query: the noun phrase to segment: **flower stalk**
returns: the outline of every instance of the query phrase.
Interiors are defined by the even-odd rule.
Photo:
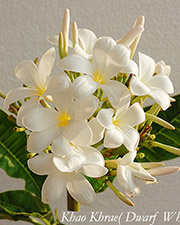
[[[72,211],[80,211],[80,203],[78,202],[74,199],[73,199],[69,193],[68,191],[67,193],[67,210]]]

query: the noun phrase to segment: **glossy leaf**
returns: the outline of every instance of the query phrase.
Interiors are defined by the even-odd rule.
[[[39,176],[35,174],[30,171],[27,165],[27,153],[28,153],[25,149],[27,140],[26,133],[24,132],[16,132],[12,129],[16,126],[16,124],[8,120],[8,116],[4,111],[0,110],[0,168],[4,169],[9,176],[16,178],[21,178],[25,180],[25,189],[36,194],[36,195],[40,197],[41,189],[41,187],[46,177],[47,176]]]
[[[43,219],[48,215],[49,218],[49,215],[47,214],[51,214],[51,216],[50,220],[54,220],[53,219],[51,212],[52,211],[48,212],[48,205],[45,204],[41,202],[39,198],[24,190],[17,190],[13,191],[9,191],[1,193],[0,194],[0,219],[5,219],[12,220],[16,221],[21,220],[33,223],[34,224],[42,224],[35,221],[32,217]]]

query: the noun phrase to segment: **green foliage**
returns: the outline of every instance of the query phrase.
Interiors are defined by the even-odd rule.
[[[26,134],[25,132],[16,132],[12,129],[16,126],[16,124],[8,120],[8,116],[4,111],[0,110],[0,168],[4,169],[9,176],[16,178],[20,178],[24,179],[26,183],[25,186],[26,190],[33,192],[35,194],[40,197],[41,187],[46,177],[47,176],[40,176],[36,175],[30,171],[27,165],[27,153],[28,153],[25,148],[26,146],[27,139]]]
[[[172,124],[175,128],[175,130],[171,130],[164,128],[157,124],[153,123],[152,127],[152,131],[151,133],[156,135],[156,137],[155,141],[172,146],[179,148],[180,148],[180,95],[178,95],[174,97],[176,100],[169,109],[165,111],[161,111],[157,116],[167,121]],[[142,152],[146,155],[143,159],[139,159],[138,161],[143,162],[152,162],[152,161],[156,162],[161,161],[170,160],[174,158],[177,158],[178,156],[174,154],[168,152],[163,149],[156,147],[151,147],[150,144],[145,146],[142,145],[139,150],[138,153]]]
[[[9,191],[2,193],[0,193],[0,219],[7,219],[16,221],[21,220],[33,223],[34,224],[42,224],[30,217],[38,218],[44,221],[47,219],[52,222],[53,218],[52,213],[48,211],[48,205],[42,203],[38,197],[32,195],[32,194],[25,190],[17,190],[13,191]]]

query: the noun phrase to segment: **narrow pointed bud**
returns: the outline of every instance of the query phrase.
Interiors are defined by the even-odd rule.
[[[152,114],[150,114],[146,112],[145,114],[147,119],[160,125],[171,130],[175,130],[175,127],[166,121],[161,118],[158,117]]]
[[[130,58],[132,59],[133,56],[136,50],[138,44],[142,34],[142,32],[133,42],[130,47],[131,49],[131,54]],[[142,26],[144,29],[145,17],[144,16],[140,16],[140,17],[136,19],[134,26],[135,27]]]
[[[143,168],[146,169],[156,168],[159,167],[164,166],[164,163],[160,162],[150,162],[148,163],[140,163]]]
[[[134,203],[122,193],[109,181],[106,181],[106,185],[111,188],[111,189],[118,198],[125,203],[130,206],[134,206]]]
[[[165,175],[177,172],[180,170],[180,167],[174,166],[168,166],[166,167],[156,168],[152,168],[147,170],[149,174],[150,173],[152,176],[158,176]]]
[[[174,98],[170,97],[170,102],[175,102],[177,100]]]
[[[69,35],[70,19],[70,13],[69,9],[66,9],[64,13],[63,21],[62,26],[62,30],[64,41],[64,48],[65,56],[69,55],[68,54],[68,43]]]
[[[64,46],[64,38],[62,32],[60,32],[59,35],[59,41],[58,45],[59,49],[59,55],[60,59],[63,59],[65,57]]]
[[[74,20],[72,28],[72,37],[73,49],[77,43],[78,45],[78,31],[77,24]]]
[[[6,96],[1,90],[0,92],[0,97],[4,99],[6,98]]]
[[[180,149],[175,147],[164,144],[158,142],[152,141],[151,144],[152,147],[159,147],[171,153],[178,155],[180,155]]]

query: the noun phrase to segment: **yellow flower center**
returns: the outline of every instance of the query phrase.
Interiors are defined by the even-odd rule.
[[[98,71],[94,74],[94,78],[93,78],[95,82],[99,82],[100,84],[104,84],[104,78],[102,74],[101,75]]]
[[[39,87],[37,87],[38,94],[37,94],[39,97],[43,95],[46,90],[47,89],[43,86]]]
[[[113,124],[116,126],[119,126],[120,122],[120,119],[116,118],[118,119],[113,120]]]
[[[59,127],[66,126],[68,125],[69,121],[71,118],[67,113],[68,112],[62,112],[58,117],[58,121],[59,121],[58,125]]]

